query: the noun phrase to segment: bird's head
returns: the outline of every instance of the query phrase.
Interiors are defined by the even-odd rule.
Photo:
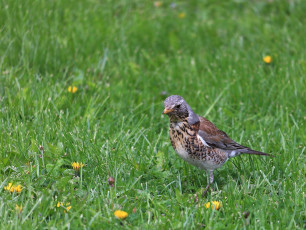
[[[172,96],[167,97],[164,102],[164,109],[163,114],[165,114],[173,118],[182,119],[188,117],[188,111],[187,104],[184,99],[180,96],[176,95],[172,95]]]
[[[198,116],[194,113],[190,107],[186,102],[183,97],[182,97],[178,95],[173,95],[168,97],[167,97],[164,102],[164,109],[163,114],[165,114],[169,116],[172,121],[182,121],[187,119],[185,118],[188,118],[188,122],[192,124],[193,124],[199,121]]]

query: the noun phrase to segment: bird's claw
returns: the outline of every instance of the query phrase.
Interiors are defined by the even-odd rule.
[[[203,198],[206,194],[209,188],[209,185],[207,185],[202,195]]]

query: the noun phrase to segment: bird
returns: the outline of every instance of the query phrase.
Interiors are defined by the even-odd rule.
[[[274,155],[254,150],[246,146],[241,145],[233,140],[223,131],[219,129],[211,122],[207,119],[196,114],[181,96],[177,95],[171,95],[164,100],[164,109],[162,114],[169,116],[170,120],[169,134],[172,147],[181,158],[190,164],[207,171],[207,185],[203,193],[204,196],[209,189],[210,183],[212,185],[214,181],[213,171],[223,166],[228,159],[244,154],[268,156],[272,156]]]

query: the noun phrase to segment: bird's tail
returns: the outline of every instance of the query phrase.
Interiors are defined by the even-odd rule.
[[[253,155],[261,155],[275,157],[273,155],[266,153],[250,149],[246,149],[248,150],[243,152],[243,153]]]
[[[266,153],[254,150],[247,148],[245,149],[241,149],[237,151],[232,151],[229,155],[230,159],[231,157],[235,157],[242,154],[258,155],[267,156],[273,157],[275,156],[267,153]]]

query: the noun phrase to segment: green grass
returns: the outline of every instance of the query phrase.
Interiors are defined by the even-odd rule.
[[[306,58],[305,1],[239,1],[177,1],[174,9],[170,7],[171,1],[164,1],[161,7],[155,7],[152,1],[100,1],[92,0],[82,1],[0,0],[0,142],[0,221],[2,229],[49,229],[53,227],[73,229],[194,229],[304,229],[306,224],[305,185],[305,115],[306,107],[305,82]],[[168,118],[161,115],[164,97],[172,94],[182,95],[198,115],[204,115],[237,141],[254,149],[275,154],[275,158],[240,156],[231,160],[215,173],[215,190],[195,203],[194,196],[206,186],[206,173],[183,162],[172,149],[168,135]],[[204,203],[215,200],[223,201],[220,211],[205,210]],[[24,187],[20,194],[10,193],[3,188],[10,182]],[[75,177],[71,164],[75,161],[86,163],[79,177]],[[112,214],[119,209],[129,212],[128,218],[122,222]],[[66,214],[63,207],[56,207],[57,202],[71,203],[72,208]],[[266,64],[262,60],[265,55],[272,55],[272,64]],[[78,86],[78,91],[73,94],[67,90],[70,85]],[[115,178],[114,188],[108,185],[108,176]],[[15,209],[16,204],[24,207],[20,214]],[[185,18],[177,18],[180,12],[187,14]],[[248,220],[243,217],[244,211],[250,213]],[[44,146],[44,153],[38,148]]]

